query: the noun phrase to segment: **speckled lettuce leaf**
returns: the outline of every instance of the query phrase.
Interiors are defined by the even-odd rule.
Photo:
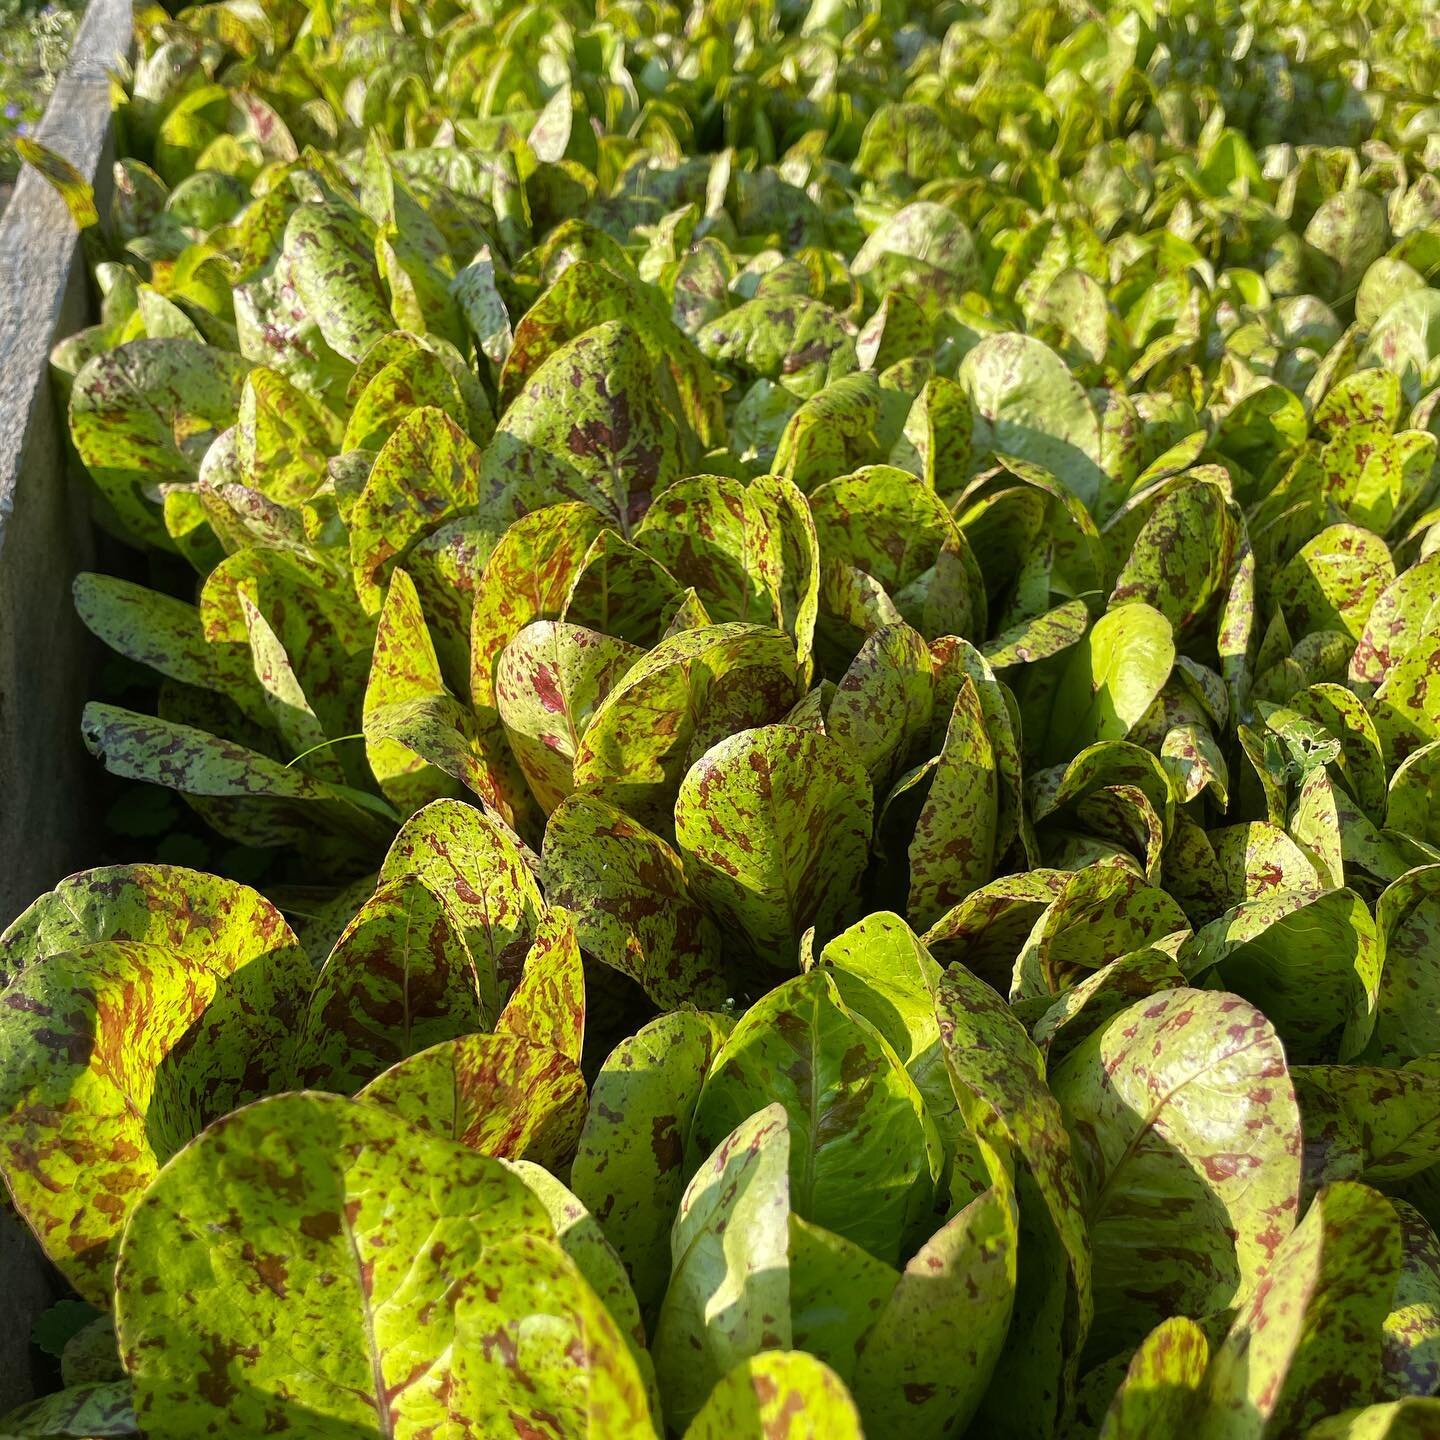
[[[829,383],[858,369],[853,330],[844,317],[820,301],[796,295],[759,295],[704,323],[694,337],[703,356],[744,375],[776,381],[804,400],[816,394]]]
[[[573,762],[581,739],[598,706],[644,652],[627,642],[577,624],[542,620],[529,624],[511,640],[499,657],[494,674],[496,704],[511,748],[541,809],[549,814],[574,788]]]
[[[648,508],[654,495],[685,470],[686,442],[680,426],[662,404],[662,392],[655,386],[653,361],[629,324],[612,320],[589,329],[547,357],[501,417],[481,468],[481,490],[501,489],[509,502],[523,511],[574,499],[593,505],[609,525],[628,536]]]
[[[1256,1004],[1274,1024],[1293,1063],[1329,1058],[1350,1059],[1363,1051],[1373,1028],[1381,961],[1374,922],[1363,902],[1351,890],[1286,890],[1239,903],[1185,942],[1176,958],[1188,977],[1222,985]]]
[[[524,956],[534,935],[543,906],[536,878],[516,837],[499,822],[459,800],[439,800],[419,811],[400,828],[380,868],[380,882],[413,874],[425,882],[448,906],[476,963],[482,1002],[488,1015],[498,1014],[521,972]]]
[[[1300,1193],[1300,1117],[1280,1041],[1263,1015],[1236,995],[1176,988],[1135,1003],[1078,1046],[1051,1075],[1051,1085],[1064,1112],[1086,1188],[1086,1209],[1093,1254],[1096,1313],[1092,1341],[1118,1349],[1173,1313],[1202,1318],[1251,1293],[1296,1222]]]
[[[163,485],[194,482],[205,453],[215,436],[236,422],[249,362],[232,352],[194,340],[167,338],[135,340],[93,357],[75,378],[69,401],[70,434],[82,462],[126,532],[137,541],[172,548],[160,512]]]
[[[198,960],[220,974],[233,973],[254,962],[279,963],[283,953],[299,950],[299,941],[277,908],[255,890],[231,880],[177,866],[138,864],[99,867],[72,875],[33,902],[0,935],[0,989],[35,962],[48,956],[111,940],[157,946]]]
[[[1365,1065],[1308,1065],[1294,1067],[1293,1076],[1304,1121],[1305,1182],[1311,1191],[1335,1180],[1357,1180],[1373,1185],[1392,1184],[1412,1177],[1440,1162],[1440,1074],[1433,1060],[1421,1060],[1396,1069]]]
[[[783,1104],[790,1120],[790,1202],[796,1214],[858,1244],[882,1260],[895,1264],[911,1218],[928,1212],[939,1166],[938,1144],[918,1091],[896,1054],[870,1022],[847,1008],[829,971],[821,968],[783,983],[745,1013],[714,1059],[696,1109],[690,1143],[691,1152],[706,1153],[742,1119],[771,1099]]]
[[[658,561],[614,532],[607,529],[597,536],[587,552],[566,599],[562,619],[647,648],[661,639],[666,613],[678,603],[685,592]]]
[[[1415,868],[1387,887],[1376,902],[1375,917],[1386,956],[1381,974],[1375,1037],[1380,1057],[1388,1064],[1440,1052],[1440,1020],[1435,1001],[1440,992],[1440,864]]]
[[[882,417],[882,391],[874,376],[863,372],[841,375],[805,400],[786,420],[776,443],[770,468],[807,494],[836,474],[848,472],[883,455],[878,435]]]
[[[1184,987],[1186,980],[1171,954],[1156,944],[1124,954],[1063,991],[1032,1026],[1032,1038],[1045,1055],[1048,1067],[1054,1067],[1086,1038],[1135,1001],[1162,991]]]
[[[357,592],[369,613],[377,612],[392,568],[418,540],[441,524],[477,507],[482,499],[481,451],[443,410],[423,406],[410,412],[387,438],[348,517],[350,559]]]
[[[979,279],[980,264],[973,238],[962,220],[949,207],[927,200],[915,200],[888,217],[870,234],[855,256],[851,269],[876,295],[892,289],[915,301],[929,317],[935,316]]]
[[[998,1161],[991,1168],[997,1182],[962,1208],[918,1249],[865,1337],[852,1384],[856,1400],[871,1431],[924,1437],[963,1433],[984,1394],[1007,1334],[1015,1296],[1019,1214],[1012,1185]]]
[[[1440,625],[1440,554],[1434,554],[1405,570],[1380,593],[1371,607],[1349,663],[1349,680],[1372,686],[1380,685],[1392,667]]]
[[[238,1112],[213,1127],[163,1174],[127,1234],[118,1276],[119,1333],[135,1387],[137,1414],[149,1434],[183,1436],[217,1424],[250,1433],[281,1422],[312,1430],[320,1416],[332,1427],[366,1430],[431,1425],[488,1428],[498,1412],[567,1411],[598,1394],[644,1416],[644,1391],[622,1336],[558,1245],[547,1210],[518,1176],[439,1137],[424,1135],[372,1106],[320,1095],[290,1095]],[[516,1348],[516,1328],[530,1315],[541,1328],[526,1348]]]
[[[1090,1258],[1082,1187],[1073,1148],[1059,1104],[1044,1083],[1044,1060],[1015,1015],[995,991],[957,963],[944,970],[935,993],[944,1062],[961,1112],[974,1132],[1001,1154],[1014,1153],[1018,1168],[1023,1165],[1042,1202],[1046,1228],[1056,1240],[1068,1275],[1059,1306],[1062,1316],[1072,1308],[1079,1339],[1088,1329],[1093,1309]],[[1073,1302],[1064,1298],[1067,1287],[1073,1294]],[[1062,1331],[1069,1326],[1056,1317]]]
[[[1395,580],[1395,571],[1390,552],[1382,539],[1357,525],[1333,525],[1308,540],[1275,577],[1273,598],[1284,614],[1292,634],[1297,638],[1319,631],[1344,632],[1357,641],[1363,633],[1368,617],[1378,598]]]
[[[535,620],[560,618],[590,547],[605,527],[603,518],[591,505],[573,502],[534,510],[507,528],[489,555],[477,585],[471,621],[471,696],[476,706],[494,706],[494,669],[504,648],[525,625]]]
[[[793,1344],[825,1361],[849,1385],[853,1380],[862,1340],[893,1293],[900,1276],[897,1268],[877,1259],[852,1242],[791,1212],[789,1223],[790,1243],[790,1296]]]
[[[716,444],[723,436],[721,387],[691,340],[676,326],[658,292],[616,271],[582,259],[567,267],[518,322],[500,380],[501,406],[511,402],[546,358],[570,340],[607,321],[622,321],[630,327],[655,366],[666,365],[683,402],[686,421],[704,445]]]
[[[327,345],[347,360],[357,363],[375,341],[396,328],[378,269],[371,225],[357,210],[338,202],[304,203],[292,211],[286,224],[283,246],[294,288],[308,316],[312,317]]]
[[[674,633],[637,662],[595,711],[576,752],[573,777],[578,788],[592,790],[651,827],[668,830],[677,791],[688,769],[715,743],[744,729],[780,719],[800,697],[799,671],[793,642],[781,631],[733,622]]]
[[[292,1039],[307,993],[312,970],[296,945],[243,957],[212,951],[208,957],[113,938],[31,961],[0,998],[0,1038],[6,1058],[0,1100],[0,1149],[10,1194],[52,1260],[86,1299],[108,1305],[115,1251],[126,1217],[161,1165],[208,1121],[285,1082]]]
[[[560,802],[546,826],[540,874],[548,900],[570,910],[582,947],[588,954],[637,981],[655,1003],[668,1009],[686,1003],[704,1006],[720,1003],[728,987],[720,963],[721,937],[717,926],[692,895],[679,856],[663,839],[596,796],[577,793]]]
[[[699,1413],[685,1431],[685,1440],[862,1440],[861,1418],[843,1382],[824,1362],[807,1352],[772,1349],[742,1360],[716,1384]]]
[[[1094,741],[1124,739],[1146,713],[1169,677],[1176,656],[1171,622],[1151,606],[1139,601],[1108,610],[1093,626],[1084,640],[1070,650],[1054,697],[1046,746],[1051,761],[1065,760]]]
[[[446,903],[415,874],[383,882],[341,935],[316,980],[297,1039],[294,1058],[295,1075],[301,1086],[350,1094],[394,1064],[445,1039],[486,1028],[474,962]]]
[[[934,689],[930,651],[923,638],[908,625],[886,626],[869,636],[837,685],[825,716],[825,732],[848,746],[864,764],[878,793],[886,791],[899,772],[907,767],[919,742],[927,736],[932,722]]]
[[[1001,780],[983,709],[973,680],[963,676],[932,780],[907,850],[910,875],[907,915],[916,928],[927,927],[991,878],[999,856]]]
[[[782,969],[791,967],[802,933],[813,925],[823,939],[836,931],[856,908],[857,888],[866,863],[871,832],[873,800],[865,769],[838,740],[789,726],[774,725],[739,732],[705,752],[683,778],[674,810],[677,843],[693,891],[722,923],[734,926],[759,960]]]
[[[930,640],[942,635],[977,636],[985,629],[986,603],[982,575],[962,531],[940,498],[913,474],[893,466],[872,465],[823,485],[810,496],[823,560],[859,570],[883,588],[903,618]]]
[[[1227,1440],[1305,1432],[1307,1425],[1353,1405],[1363,1405],[1377,1398],[1381,1372],[1381,1335],[1400,1267],[1400,1229],[1389,1201],[1364,1186],[1342,1181],[1320,1192],[1303,1220],[1276,1253],[1268,1277],[1241,1308],[1215,1353],[1196,1408],[1193,1432],[1205,1440]]]
[[[444,695],[445,685],[438,657],[413,579],[398,566],[392,573],[376,629],[374,649],[363,702],[362,721],[369,721],[388,705]],[[366,738],[366,759],[383,793],[402,813],[407,815],[433,800],[447,796],[454,788],[450,779],[397,740]]]
[[[1406,1201],[1391,1199],[1401,1225],[1402,1261],[1390,1312],[1384,1323],[1382,1339],[1383,1388],[1386,1395],[1397,1398],[1435,1395],[1440,1383],[1440,1240],[1425,1217]]]
[[[1426,1440],[1440,1421],[1440,1399],[1410,1397],[1401,1400],[1353,1409],[1324,1420],[1305,1433],[1308,1440]]]
[[[571,916],[557,905],[546,910],[537,925],[535,937],[526,956],[521,978],[495,1025],[497,1034],[508,1034],[562,1054],[578,1068],[583,1047],[586,1012],[585,982],[579,944]]]
[[[694,1109],[706,1073],[725,1032],[717,1017],[686,1010],[658,1017],[614,1049],[597,1074],[571,1172],[571,1185],[594,1215],[627,1268],[642,1307],[648,1314],[659,1303],[671,1269],[667,1238],[686,1183],[685,1155]]]
[[[139,1435],[130,1383],[127,1379],[75,1385],[30,1402],[0,1418],[0,1435],[18,1440],[128,1440]]]
[[[1105,477],[1099,466],[1100,424],[1087,396],[1058,355],[1037,338],[1012,333],[988,336],[966,355],[956,376],[971,400],[976,419],[974,445],[976,452],[1018,457],[1048,471],[1088,507],[1094,508]]]
[[[1440,626],[1431,629],[1392,665],[1369,703],[1388,767],[1395,767],[1425,746],[1440,739],[1440,668]]]
[[[1102,1440],[1145,1440],[1157,1434],[1182,1433],[1206,1372],[1211,1350],[1205,1333],[1195,1322],[1181,1315],[1161,1322],[1144,1338],[1131,1360],[1105,1414],[1099,1434]]]

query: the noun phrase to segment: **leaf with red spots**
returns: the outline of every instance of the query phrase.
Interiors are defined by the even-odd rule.
[[[383,882],[343,932],[315,982],[295,1049],[295,1074],[301,1086],[349,1094],[401,1060],[446,1039],[486,1027],[474,962],[446,903],[416,875],[407,875]]]
[[[703,1407],[685,1432],[685,1440],[863,1440],[861,1421],[854,1402],[839,1377],[821,1361],[805,1351],[768,1350],[742,1360],[717,1383]]]
[[[704,445],[716,445],[723,437],[721,387],[704,358],[671,318],[668,307],[655,290],[620,272],[582,259],[563,270],[550,288],[541,295],[517,325],[500,384],[502,407],[514,400],[540,365],[565,343],[607,321],[625,321],[644,347],[653,367],[666,366],[683,406],[686,421]]]
[[[774,380],[804,400],[814,395],[831,382],[854,371],[858,366],[852,325],[845,318],[818,300],[790,295],[759,295],[704,323],[694,337],[701,354],[741,375]]]
[[[653,1354],[670,1427],[678,1431],[692,1420],[722,1377],[736,1365],[769,1349],[788,1347],[792,1342],[788,1264],[788,1240],[790,1148],[786,1111],[774,1103],[742,1121],[701,1164],[684,1190],[670,1235],[672,1272],[654,1335]]]
[[[604,530],[593,540],[573,581],[560,618],[633,645],[652,646],[662,638],[666,614],[681,601],[684,591],[671,574],[654,558],[613,531]]]
[[[575,787],[573,768],[581,738],[599,706],[644,652],[622,640],[579,625],[540,619],[526,626],[511,640],[500,656],[494,671],[495,702],[510,745],[543,812],[550,813]]]
[[[1018,1213],[1013,1186],[1002,1164],[992,1154],[989,1167],[995,1183],[962,1208],[915,1252],[863,1342],[851,1387],[871,1433],[914,1436],[918,1440],[965,1432],[988,1386],[1008,1332],[1016,1286]]]
[[[396,328],[376,264],[371,221],[347,203],[303,203],[292,212],[285,228],[284,249],[299,301],[307,314],[313,318],[327,345],[350,362],[358,362],[376,340]]]
[[[1085,1186],[1085,1209],[1093,1249],[1096,1314],[1093,1341],[1118,1348],[1171,1314],[1203,1317],[1250,1295],[1298,1218],[1301,1119],[1280,1043],[1264,1015],[1234,995],[1185,988],[1164,991],[1121,1012],[1077,1047],[1054,1071],[1050,1080],[1070,1130]]]
[[[398,566],[392,573],[376,632],[374,650],[363,702],[363,721],[367,724],[388,705],[441,696],[446,692],[440,665],[413,580]],[[385,796],[406,816],[433,800],[449,795],[455,787],[450,779],[398,740],[366,737],[366,755],[371,771]]]
[[[1435,1395],[1440,1386],[1440,1240],[1424,1216],[1406,1201],[1391,1199],[1401,1225],[1402,1263],[1391,1308],[1383,1326],[1382,1349],[1385,1394],[1395,1398]]]
[[[636,662],[595,711],[575,753],[575,786],[594,792],[654,829],[669,830],[677,790],[687,770],[713,745],[742,730],[780,719],[799,698],[800,678],[793,642],[782,632],[765,627],[735,623],[682,631],[668,638]]]
[[[865,766],[877,791],[887,791],[899,772],[909,767],[916,749],[931,727],[934,689],[930,652],[922,637],[907,625],[885,627],[871,634],[839,682],[825,718],[825,732],[849,746]]]
[[[685,426],[665,406],[663,391],[655,385],[653,359],[629,323],[611,319],[584,331],[547,356],[501,417],[479,473],[482,493],[503,492],[506,502],[520,512],[575,499],[594,506],[610,526],[628,537],[649,507],[653,496],[685,471],[688,449]]]
[[[741,731],[704,753],[684,777],[675,806],[676,839],[693,890],[723,924],[734,925],[758,960],[783,970],[792,967],[802,933],[813,924],[822,940],[835,932],[856,911],[857,888],[866,863],[872,823],[872,793],[863,767],[840,742],[793,726],[775,725]]]
[[[1151,1440],[1154,1436],[1186,1433],[1188,1418],[1205,1375],[1211,1349],[1204,1331],[1189,1318],[1177,1316],[1162,1322],[1145,1337],[1130,1362],[1105,1414],[1100,1432],[1101,1440]]]
[[[942,1166],[941,1143],[917,1087],[880,1031],[846,1005],[828,968],[787,980],[746,1012],[714,1058],[696,1108],[690,1140],[690,1153],[703,1155],[743,1119],[771,1100],[783,1104],[789,1117],[790,1203],[797,1214],[859,1245],[890,1264],[897,1261],[907,1234],[928,1217]]]
[[[655,1003],[666,1009],[684,1004],[715,1005],[724,999],[728,985],[721,967],[721,937],[717,926],[690,892],[680,858],[665,841],[602,800],[589,794],[572,794],[549,817],[541,859],[541,879],[549,901],[570,910],[584,952],[637,981]]]
[[[586,1007],[583,967],[573,919],[563,908],[551,907],[542,914],[519,981],[495,1025],[496,1034],[506,1034],[558,1052],[579,1067],[584,1039]]]
[[[440,800],[415,813],[398,832],[380,869],[380,882],[415,875],[442,899],[459,928],[476,964],[484,1013],[497,1016],[521,972],[523,957],[534,936],[544,904],[527,854],[511,831],[476,808],[459,801]]]
[[[596,1077],[570,1180],[625,1263],[643,1308],[648,1312],[659,1302],[671,1265],[666,1242],[686,1181],[685,1155],[694,1111],[705,1075],[727,1029],[718,1016],[682,1011],[659,1017],[615,1048]]]
[[[278,965],[285,952],[300,951],[299,942],[278,909],[259,893],[232,880],[176,866],[141,864],[98,867],[72,875],[35,901],[0,934],[0,989],[31,965],[45,957],[111,940],[157,946],[197,959],[218,973],[232,973],[258,960]]]
[[[285,1096],[244,1109],[213,1126],[156,1180],[127,1233],[117,1274],[118,1328],[144,1431],[165,1440],[220,1429],[244,1435],[279,1429],[405,1433],[452,1425],[492,1434],[496,1412],[551,1407],[572,1417],[595,1401],[620,1401],[644,1417],[644,1388],[618,1328],[560,1247],[548,1210],[519,1176],[440,1137],[422,1133],[371,1105],[313,1094]],[[537,1339],[522,1351],[515,1341],[528,1320]]]
[[[128,1380],[113,1380],[100,1383],[78,1384],[43,1397],[0,1417],[0,1435],[22,1440],[83,1440],[134,1440],[140,1435]]]
[[[1351,1410],[1325,1420],[1306,1432],[1306,1440],[1428,1440],[1440,1424],[1440,1399],[1409,1397],[1402,1400]]]
[[[69,399],[70,435],[91,478],[133,540],[172,548],[157,502],[161,485],[194,482],[202,459],[214,437],[236,422],[249,361],[228,350],[187,338],[138,339],[92,357],[76,377]]]
[[[32,960],[0,997],[0,1036],[7,1062],[0,1070],[0,1160],[15,1205],[66,1278],[92,1302],[108,1305],[115,1249],[128,1214],[162,1163],[210,1120],[284,1083],[289,1071],[291,1043],[310,981],[311,966],[297,945],[237,953],[197,945],[190,953],[161,947],[152,931],[146,944],[109,939]]]
[[[1414,868],[1386,888],[1375,905],[1375,916],[1384,952],[1384,967],[1381,974],[1374,1040],[1382,1060],[1389,1064],[1440,1052],[1440,944],[1440,864]]]
[[[1393,1185],[1440,1163],[1440,1065],[1433,1059],[1421,1059],[1397,1070],[1370,1065],[1298,1065],[1292,1072],[1304,1122],[1305,1184],[1310,1192],[1338,1179],[1356,1180],[1375,1185]]]
[[[477,707],[494,705],[494,669],[504,648],[525,625],[536,620],[560,618],[589,551],[605,527],[602,515],[588,504],[567,503],[532,511],[507,528],[489,555],[477,585],[471,623],[471,697]]]
[[[1176,958],[1187,977],[1225,986],[1259,1006],[1272,1021],[1294,1062],[1353,1058],[1364,1049],[1373,1028],[1382,961],[1374,922],[1362,901],[1350,890],[1286,890],[1239,903],[1184,942]]]
[[[1256,1440],[1265,1435],[1303,1434],[1322,1417],[1378,1400],[1381,1380],[1381,1336],[1401,1265],[1400,1227],[1393,1208],[1384,1197],[1362,1185],[1341,1181],[1318,1194],[1303,1221],[1276,1251],[1265,1278],[1242,1305],[1222,1343],[1216,1348],[1194,1416],[1194,1434],[1206,1440]]]
[[[358,595],[369,613],[378,612],[391,571],[417,542],[442,524],[498,498],[498,492],[481,484],[481,452],[444,411],[429,406],[412,410],[386,440],[349,515],[348,524],[351,566]],[[497,518],[497,534],[504,522]]]

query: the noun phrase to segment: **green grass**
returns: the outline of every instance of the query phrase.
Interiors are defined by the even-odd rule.
[[[63,67],[85,0],[53,0],[42,5],[30,0],[0,0],[0,182],[13,181],[20,165],[13,143],[16,136],[32,133],[39,124],[47,99]]]

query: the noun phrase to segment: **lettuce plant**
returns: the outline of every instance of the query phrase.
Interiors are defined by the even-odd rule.
[[[1014,6],[406,4],[265,4],[137,14],[138,55],[115,89],[120,156],[106,213],[59,156],[34,155],[85,227],[101,316],[51,357],[100,524],[150,558],[154,585],[95,573],[75,580],[83,623],[153,680],[153,713],[98,700],[84,714],[85,743],[114,775],[175,790],[220,836],[281,855],[303,893],[152,863],[110,865],[66,878],[0,935],[0,1165],[13,1207],[76,1296],[42,1326],[64,1384],[0,1424],[16,1436],[839,1437],[1359,1440],[1440,1434],[1440,806],[1440,159],[1433,15],[1406,0],[1377,16],[1333,4]]]

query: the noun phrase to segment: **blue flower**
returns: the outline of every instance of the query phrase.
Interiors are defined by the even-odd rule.
[[[22,114],[21,106],[15,102],[10,102],[5,105],[4,110],[5,118],[12,120],[18,119]]]

